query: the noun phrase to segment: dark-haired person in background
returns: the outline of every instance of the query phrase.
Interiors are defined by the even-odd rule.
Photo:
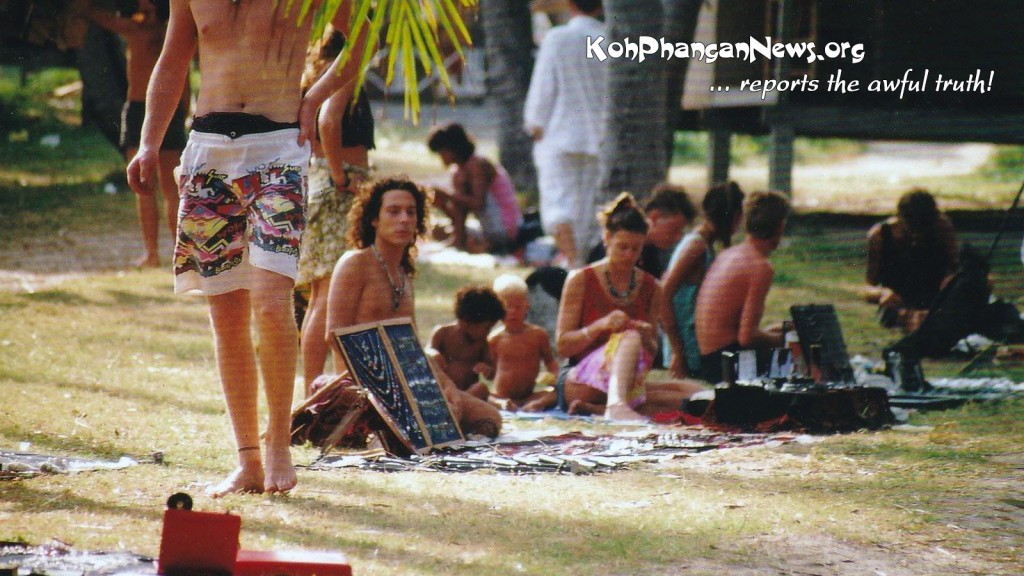
[[[598,414],[613,420],[636,420],[660,411],[678,410],[683,400],[702,388],[698,383],[681,381],[647,383],[646,378],[657,347],[658,302],[660,289],[656,279],[636,266],[649,229],[648,222],[630,194],[624,193],[605,207],[600,216],[604,230],[603,237],[608,253],[607,258],[570,273],[562,295],[557,328],[557,351],[560,356],[570,358],[571,368],[566,376],[560,395],[569,413]]]
[[[684,237],[675,248],[667,270],[662,279],[662,328],[666,336],[663,351],[669,355],[668,368],[676,378],[700,374],[700,353],[696,337],[695,320],[696,302],[700,286],[715,257],[715,243],[719,242],[726,248],[731,246],[732,237],[741,222],[744,194],[735,182],[713,186],[706,194],[702,202],[704,217],[700,227]]]
[[[313,382],[323,371],[330,348],[324,337],[329,283],[335,264],[347,248],[348,213],[357,189],[369,176],[369,150],[374,148],[374,119],[364,90],[353,105],[354,85],[348,84],[329,98],[322,106],[317,121],[321,142],[320,151],[313,152],[309,169],[305,232],[302,239],[296,287],[300,290],[308,289],[308,303],[301,327],[301,353],[306,396],[311,395]],[[307,88],[329,69],[345,45],[344,31],[328,26],[320,43],[307,57],[307,67],[302,86]],[[355,46],[357,53],[363,48]]]
[[[122,37],[126,41],[127,82],[128,88],[126,101],[122,110],[120,142],[121,151],[128,160],[134,157],[139,147],[143,121],[146,113],[146,89],[162,48],[169,15],[169,4],[167,0],[138,0],[130,13],[113,12],[94,6],[90,7],[89,18],[96,24]],[[191,94],[186,79],[181,92],[180,100],[160,145],[155,187],[136,190],[136,206],[143,243],[143,253],[133,264],[139,267],[155,267],[160,265],[159,245],[160,213],[157,198],[158,191],[162,201],[165,224],[173,243],[176,233],[179,198],[174,172],[186,143],[185,122]]]
[[[455,295],[455,321],[436,326],[432,333],[427,351],[448,375],[459,389],[466,391],[478,398],[486,400],[490,395],[486,385],[480,381],[480,376],[490,379],[494,379],[495,369],[488,343],[488,336],[497,323],[505,318],[505,311],[501,301],[494,291],[487,287],[464,287]]]
[[[868,232],[867,287],[865,297],[867,301],[879,304],[882,324],[887,327],[900,327],[911,333],[923,320],[932,302],[938,294],[944,282],[955,273],[957,266],[957,241],[954,229],[948,218],[939,211],[934,197],[925,190],[915,189],[903,195],[898,202],[897,215],[873,226]]]
[[[502,166],[476,154],[476,144],[460,123],[452,123],[433,130],[428,138],[428,148],[439,155],[445,166],[451,166],[452,192],[434,189],[434,204],[451,219],[453,227],[453,246],[463,251],[504,253],[512,249],[522,222],[522,216],[512,181]],[[466,229],[466,217],[472,212],[480,222],[483,237],[482,242],[468,237]]]
[[[650,228],[637,266],[658,279],[662,278],[675,248],[684,234],[687,227],[693,222],[697,215],[697,211],[683,187],[665,183],[655,186],[648,198],[643,204],[643,210],[648,220]],[[589,264],[606,257],[606,248],[603,242],[598,242],[590,252],[587,259]]]
[[[413,280],[415,269],[416,240],[426,232],[426,193],[412,181],[402,178],[389,178],[366,184],[360,191],[349,214],[349,241],[351,248],[338,262],[332,276],[329,292],[327,324],[328,335],[335,330],[360,324],[400,318],[410,318],[415,326],[415,310]],[[497,408],[459,389],[432,357],[428,356],[442,389],[465,433],[494,437],[499,434],[502,420]],[[332,338],[336,372],[340,374],[347,372],[343,356]]]

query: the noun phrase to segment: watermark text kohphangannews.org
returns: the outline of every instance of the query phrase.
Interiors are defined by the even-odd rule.
[[[647,36],[627,37],[619,41],[609,41],[603,36],[587,37],[586,48],[586,57],[604,62],[608,57],[616,59],[624,58],[641,62],[648,58],[677,59],[695,58],[710,63],[720,59],[741,59],[752,63],[758,59],[789,58],[805,59],[808,63],[830,59],[848,60],[852,63],[860,63],[865,57],[864,43],[830,42],[821,47],[812,42],[775,42],[769,35],[761,39],[750,36],[748,42],[721,42],[717,43],[685,42],[671,42],[662,37]]]

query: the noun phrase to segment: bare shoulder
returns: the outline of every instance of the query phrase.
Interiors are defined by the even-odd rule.
[[[566,279],[563,290],[568,291],[574,289],[582,289],[583,283],[585,280],[584,273],[584,269],[580,268],[581,269],[576,269],[569,272]]]
[[[538,341],[549,342],[549,339],[547,331],[541,327],[533,324],[527,324],[526,333],[529,337],[537,340]]]
[[[433,334],[438,338],[441,339],[447,339],[455,335],[457,331],[457,326],[453,322],[448,324],[443,324],[435,326]]]
[[[335,276],[342,274],[354,274],[361,273],[371,262],[372,254],[370,254],[370,249],[365,249],[352,250],[346,251],[339,259],[335,267]]]

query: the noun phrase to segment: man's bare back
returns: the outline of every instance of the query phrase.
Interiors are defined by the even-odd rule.
[[[773,192],[756,192],[748,197],[744,206],[746,237],[743,242],[722,252],[716,259],[706,274],[698,295],[695,318],[696,333],[701,354],[706,355],[719,352],[728,347],[747,348],[765,348],[782,345],[781,325],[762,330],[760,326],[774,271],[767,257],[780,245],[790,205],[784,196]]]
[[[495,382],[495,396],[521,403],[529,399],[533,393],[542,361],[550,371],[554,367],[553,373],[557,372],[557,362],[554,358],[546,330],[531,324],[525,324],[520,331],[513,333],[506,326],[491,336],[489,340],[496,367]]]
[[[741,321],[744,314],[750,312],[743,309],[750,300],[749,296],[755,282],[767,292],[766,286],[761,285],[765,278],[770,285],[772,269],[766,257],[751,249],[744,243],[724,251],[718,256],[706,276],[699,292],[695,322],[701,353],[707,354],[731,345],[740,344]],[[759,315],[754,321],[755,325],[760,319]]]

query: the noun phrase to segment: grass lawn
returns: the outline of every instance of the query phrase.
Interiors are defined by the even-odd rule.
[[[824,437],[815,442],[709,452],[608,474],[511,476],[497,473],[372,472],[349,469],[326,472],[300,470],[298,490],[287,496],[234,495],[215,501],[202,496],[204,486],[225,476],[234,466],[234,449],[215,370],[205,305],[201,299],[174,297],[167,270],[124,270],[138,248],[131,198],[102,192],[120,162],[93,134],[53,124],[75,151],[62,147],[44,162],[35,142],[0,144],[0,339],[0,450],[15,450],[28,441],[29,451],[115,460],[127,454],[143,463],[125,470],[0,481],[0,541],[43,543],[55,539],[85,550],[124,550],[156,555],[164,500],[175,491],[191,492],[200,511],[230,511],[242,516],[242,546],[253,549],[326,549],[346,552],[357,574],[796,574],[887,575],[1019,574],[1024,572],[1024,426],[1024,400],[1010,400],[912,416],[911,427]],[[821,225],[797,218],[776,257],[776,282],[769,299],[768,317],[783,318],[792,303],[834,302],[851,352],[875,358],[893,335],[877,327],[872,308],[856,297],[862,279],[864,229]],[[432,326],[449,318],[454,289],[469,283],[488,282],[499,271],[423,264],[416,280],[419,330],[424,339]],[[424,160],[421,128],[384,129],[388,142],[376,157],[381,170],[437,175],[440,163]],[[1017,237],[1000,247],[996,290],[1021,304]],[[609,432],[612,425],[513,421],[507,427]],[[954,374],[958,362],[928,364],[927,375]],[[297,447],[292,454],[299,465],[315,460],[316,450]],[[81,152],[81,164],[55,166]],[[152,463],[154,451],[164,452],[164,464]],[[1003,371],[1020,381],[1020,370]]]

